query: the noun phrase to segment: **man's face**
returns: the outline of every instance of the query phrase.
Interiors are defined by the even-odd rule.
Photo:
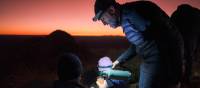
[[[116,10],[112,5],[108,10],[103,13],[100,19],[104,25],[110,25],[110,27],[115,28],[117,28],[119,26],[118,17],[117,12],[116,14]]]

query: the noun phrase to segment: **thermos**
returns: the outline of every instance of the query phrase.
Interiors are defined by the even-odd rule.
[[[131,78],[131,73],[129,71],[115,70],[107,70],[109,71],[104,71],[100,72],[100,76],[106,77],[110,79],[124,80],[130,80]]]

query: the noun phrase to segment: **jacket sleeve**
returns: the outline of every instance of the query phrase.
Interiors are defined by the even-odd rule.
[[[122,63],[126,61],[131,59],[132,57],[136,56],[136,49],[135,45],[130,45],[130,46],[125,52],[120,55],[117,59],[119,62],[120,63]]]

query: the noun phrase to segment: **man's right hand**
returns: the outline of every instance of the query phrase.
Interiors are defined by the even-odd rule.
[[[117,60],[113,62],[113,64],[112,68],[115,68],[119,63],[119,61]]]

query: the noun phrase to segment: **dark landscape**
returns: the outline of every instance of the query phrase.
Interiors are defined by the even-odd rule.
[[[27,87],[30,83],[34,82],[43,81],[44,83],[48,81],[52,81],[57,79],[56,72],[57,61],[57,57],[60,53],[67,52],[71,52],[77,54],[80,58],[83,64],[85,71],[91,70],[96,68],[98,59],[104,56],[108,56],[114,61],[129,45],[128,41],[124,37],[116,36],[102,36],[98,37],[92,36],[72,36],[67,33],[63,31],[58,30],[53,32],[48,35],[10,35],[0,35],[0,77],[1,81],[0,88],[33,88],[31,87]],[[200,88],[199,84],[200,70],[199,68],[200,64],[200,59],[194,61],[193,68],[193,73],[194,77],[193,82],[193,87],[187,87],[190,88]],[[135,78],[137,78],[138,64],[141,60],[136,59],[127,63],[133,63],[135,67],[133,71],[136,73]],[[197,56],[200,57],[200,48],[198,48],[198,52]],[[131,87],[131,88],[135,88],[135,81]]]

